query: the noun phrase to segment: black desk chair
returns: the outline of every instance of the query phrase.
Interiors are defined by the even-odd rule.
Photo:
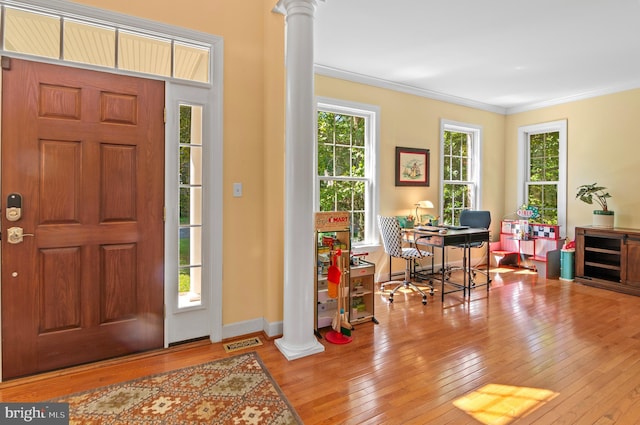
[[[406,263],[404,281],[392,281],[386,282],[381,285],[382,290],[387,284],[398,284],[389,294],[389,302],[393,302],[394,295],[400,288],[409,288],[421,294],[423,306],[427,304],[427,296],[424,291],[411,281],[411,269],[414,261],[431,255],[431,253],[421,251],[417,246],[413,247],[403,247],[402,229],[396,217],[390,217],[378,216],[378,222],[383,242],[385,252],[392,258],[403,258]],[[430,296],[434,294],[433,286],[429,284],[430,292]]]
[[[462,210],[460,217],[460,225],[472,228],[489,229],[491,222],[491,218],[490,211],[472,210]],[[463,260],[463,267],[467,267],[467,272],[469,276],[471,287],[476,286],[475,278],[477,273],[480,273],[486,276],[487,284],[491,282],[491,279],[485,270],[478,269],[471,266],[471,256],[467,259],[466,255],[467,251],[465,246],[462,245],[457,247],[464,249]],[[468,247],[471,248],[480,248],[484,247],[485,242],[471,242]],[[458,270],[463,269],[460,267],[455,267],[448,270],[449,275],[454,270]],[[486,261],[490,261],[489,257]],[[467,266],[467,260],[469,264]]]

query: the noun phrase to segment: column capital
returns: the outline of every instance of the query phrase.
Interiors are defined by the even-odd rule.
[[[273,7],[273,12],[280,13],[284,15],[288,15],[291,12],[299,8],[303,9],[308,9],[312,14],[319,1],[325,2],[327,0],[278,0],[277,4]]]

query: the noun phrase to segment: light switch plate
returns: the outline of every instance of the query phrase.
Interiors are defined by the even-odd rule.
[[[241,197],[242,195],[242,183],[234,183],[233,186],[233,196],[236,197]]]

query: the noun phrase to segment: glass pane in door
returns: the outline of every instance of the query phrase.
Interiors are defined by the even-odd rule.
[[[202,107],[196,105],[181,104],[180,109],[179,178],[179,277],[179,308],[184,308],[198,306],[203,303],[201,290],[202,276],[202,197]]]

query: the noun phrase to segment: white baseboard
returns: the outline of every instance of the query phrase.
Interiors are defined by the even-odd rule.
[[[254,333],[263,331],[263,319],[254,319],[246,321],[223,325],[222,334],[222,339],[227,339]]]
[[[271,338],[281,336],[283,333],[283,321],[279,321],[270,323],[263,319],[263,330],[267,336]]]
[[[282,335],[283,331],[283,322],[281,321],[270,323],[263,318],[256,319],[224,325],[222,331],[222,339],[228,339],[263,331],[269,338]]]

